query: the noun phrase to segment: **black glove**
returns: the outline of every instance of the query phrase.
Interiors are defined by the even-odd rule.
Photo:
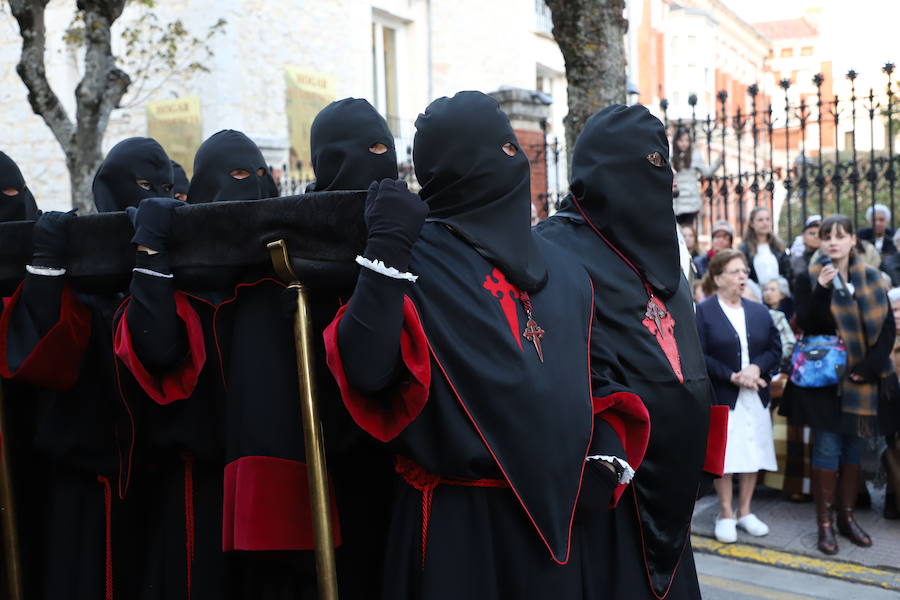
[[[140,202],[138,208],[128,207],[127,212],[134,226],[135,233],[131,240],[134,244],[145,247],[158,252],[166,252],[168,236],[170,232],[175,208],[186,205],[185,202],[171,198],[146,198]]]
[[[76,209],[68,212],[51,211],[43,213],[36,221],[32,232],[32,241],[33,255],[31,264],[38,267],[57,268],[65,268],[68,242],[68,223],[76,218]]]
[[[393,267],[402,272],[407,270],[412,247],[418,238],[428,212],[428,206],[418,195],[408,191],[406,182],[387,179],[380,182],[374,182],[369,186],[364,215],[368,231],[368,238],[364,256],[370,260],[381,260],[389,267]]]
[[[613,497],[613,493],[618,485],[619,476],[616,470],[610,469],[607,463],[599,460],[588,460],[585,466],[579,500],[578,510],[583,513],[590,513],[606,511]]]

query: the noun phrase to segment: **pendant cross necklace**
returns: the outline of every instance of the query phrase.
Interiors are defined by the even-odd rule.
[[[537,323],[533,317],[533,307],[529,295],[522,291],[519,296],[526,314],[527,320],[525,329],[523,335],[528,341],[533,343],[541,363],[544,363],[541,340],[544,336],[545,332]]]

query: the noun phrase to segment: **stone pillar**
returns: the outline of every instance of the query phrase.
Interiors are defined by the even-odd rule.
[[[521,148],[529,159],[531,170],[531,185],[532,203],[539,219],[544,220],[548,215],[547,150],[545,131],[550,114],[551,98],[542,92],[518,88],[506,88],[488,94],[499,102],[501,108],[508,116]]]

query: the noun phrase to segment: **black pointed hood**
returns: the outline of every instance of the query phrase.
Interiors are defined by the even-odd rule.
[[[420,194],[430,207],[428,220],[447,224],[504,273],[515,286],[528,292],[539,290],[547,280],[547,269],[532,237],[531,218],[530,164],[518,141],[507,117],[494,99],[480,92],[463,91],[451,98],[443,97],[433,101],[417,119],[413,154],[416,176],[422,187]],[[520,150],[515,156],[509,156],[501,149],[508,142]]]
[[[172,163],[174,180],[173,195],[178,194],[183,194],[187,195],[190,183],[185,171],[181,165],[173,160]]]
[[[36,219],[39,213],[36,203],[17,164],[5,153],[0,152],[0,222],[32,220]],[[3,190],[16,190],[15,194],[7,195]]]
[[[643,106],[614,105],[600,111],[589,118],[577,140],[572,158],[572,181],[570,186],[576,208],[580,208],[584,215],[638,270],[661,297],[668,298],[677,290],[681,275],[675,219],[672,206],[672,171],[668,159],[668,146],[664,125]]]
[[[311,159],[316,181],[310,191],[347,190],[366,190],[372,181],[398,178],[398,169],[393,135],[384,118],[364,99],[347,98],[329,104],[316,116],[311,128]],[[375,154],[368,149],[376,143],[384,144],[388,150],[382,154]]]
[[[263,156],[259,148],[251,139],[241,132],[233,130],[222,130],[208,138],[200,147],[195,155],[193,174],[188,193],[188,203],[195,204],[217,201],[236,201],[270,198],[279,196],[276,185]],[[237,179],[229,174],[236,169],[246,170],[250,175],[243,179]]]
[[[99,213],[121,211],[130,206],[137,206],[142,199],[154,197],[173,197],[172,187],[174,182],[171,162],[161,145],[153,138],[133,137],[121,141],[110,150],[98,169],[92,185],[94,201]],[[149,189],[140,186],[137,180],[145,180],[149,185]]]

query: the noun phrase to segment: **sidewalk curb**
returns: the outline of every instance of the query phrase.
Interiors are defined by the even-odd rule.
[[[694,551],[749,562],[810,573],[856,583],[861,583],[886,589],[900,591],[900,572],[870,567],[846,561],[823,559],[738,543],[725,544],[709,538],[692,535],[691,540]]]

